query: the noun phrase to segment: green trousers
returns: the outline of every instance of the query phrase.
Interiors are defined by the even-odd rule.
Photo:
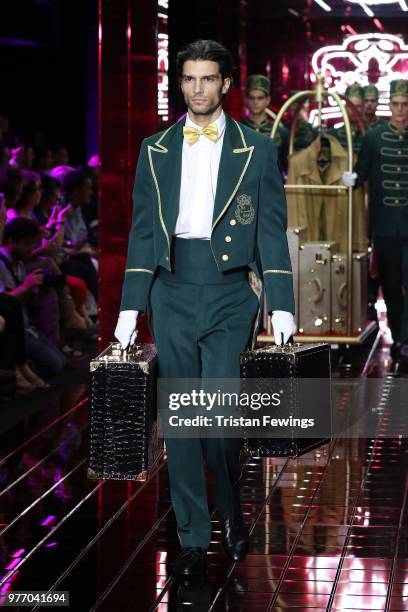
[[[159,372],[161,378],[199,379],[212,378],[240,378],[239,354],[247,348],[251,340],[259,305],[258,299],[248,283],[246,269],[235,270],[229,273],[220,273],[216,267],[209,241],[175,238],[173,244],[173,273],[161,268],[153,282],[150,295],[150,324],[158,354]],[[207,434],[205,438],[184,439],[165,437],[172,503],[176,516],[178,533],[182,547],[197,547],[208,548],[211,537],[211,523],[208,508],[203,458],[212,474],[217,508],[221,518],[235,518],[240,512],[239,493],[234,485],[240,473],[239,455],[241,447],[241,439],[210,438]]]
[[[382,288],[387,311],[388,322],[394,342],[408,343],[408,239],[396,236],[392,237],[374,236],[373,240],[375,252],[377,257],[380,281]]]

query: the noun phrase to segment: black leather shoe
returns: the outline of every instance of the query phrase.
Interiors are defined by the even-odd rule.
[[[225,552],[230,559],[235,562],[238,562],[243,560],[247,554],[249,546],[249,535],[247,527],[241,517],[234,522],[232,520],[228,519],[221,521],[221,542]]]
[[[206,549],[195,547],[188,547],[183,549],[172,565],[171,569],[174,576],[187,578],[190,577],[204,576],[206,574],[207,566],[207,553]]]

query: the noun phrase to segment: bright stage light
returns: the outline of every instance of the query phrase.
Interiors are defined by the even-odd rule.
[[[369,34],[357,35],[347,37],[341,44],[322,47],[312,56],[312,66],[311,83],[313,73],[321,72],[324,77],[324,83],[328,90],[343,94],[348,86],[356,82],[363,86],[369,85],[369,73],[375,71],[377,77],[376,84],[379,90],[380,102],[377,114],[383,116],[389,116],[390,112],[388,107],[390,82],[395,79],[408,79],[408,46],[401,37],[392,34],[378,33]],[[336,118],[342,116],[333,98],[329,96],[328,103],[328,113],[325,118]],[[310,122],[317,123],[317,115],[311,111]]]
[[[314,0],[318,5],[326,11],[329,12],[331,11],[331,7],[323,0]]]
[[[370,6],[388,5],[393,4],[399,4],[401,5],[406,4],[406,0],[346,0],[348,2],[356,4],[361,4],[362,1],[367,5]],[[408,9],[404,9],[402,10],[406,10]]]
[[[159,120],[162,125],[168,122],[169,118],[169,99],[168,95],[169,83],[168,75],[169,63],[169,46],[168,23],[168,7],[169,0],[158,0],[158,4],[157,21],[158,25],[157,40],[158,46],[157,69],[157,112]]]

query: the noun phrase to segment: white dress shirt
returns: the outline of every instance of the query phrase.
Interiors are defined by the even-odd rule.
[[[203,134],[196,143],[189,145],[184,139],[182,154],[182,164],[179,211],[174,233],[177,237],[189,239],[210,239],[215,198],[220,160],[226,123],[225,115],[223,110],[215,122],[218,129],[218,139],[215,143]],[[185,125],[202,129],[193,122],[187,113]]]

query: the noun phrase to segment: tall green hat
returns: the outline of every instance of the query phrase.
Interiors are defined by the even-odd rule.
[[[375,85],[371,84],[368,84],[364,89],[364,99],[373,98],[377,100],[379,99],[379,93],[378,89]]]
[[[394,97],[395,96],[408,96],[408,81],[403,79],[399,79],[391,81],[390,86],[390,98]]]
[[[345,94],[347,98],[356,97],[360,97],[363,101],[364,97],[364,88],[357,82],[352,85],[348,87],[347,88]]]
[[[270,94],[270,81],[266,76],[258,74],[248,76],[246,86],[247,93],[254,89],[263,91],[268,97]]]

